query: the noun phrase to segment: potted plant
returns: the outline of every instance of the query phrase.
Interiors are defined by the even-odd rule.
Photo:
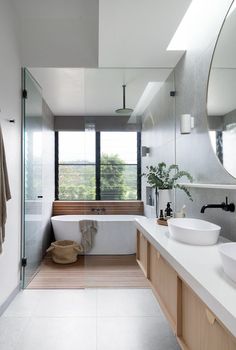
[[[155,166],[147,166],[147,172],[141,175],[146,176],[148,184],[155,189],[156,205],[156,215],[158,218],[158,209],[165,209],[163,206],[167,204],[171,197],[170,193],[173,188],[178,188],[184,191],[190,200],[192,200],[191,194],[186,186],[185,186],[175,182],[183,177],[187,177],[187,178],[191,183],[193,180],[192,176],[186,171],[179,170],[179,165],[173,164],[167,167],[166,163],[162,162]]]

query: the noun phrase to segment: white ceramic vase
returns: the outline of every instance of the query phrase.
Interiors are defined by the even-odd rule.
[[[163,210],[163,215],[164,213],[168,202],[170,202],[172,203],[171,207],[173,208],[173,189],[159,189],[158,191],[157,189],[157,194],[156,199],[157,197],[156,208],[156,214],[158,218],[161,210]]]

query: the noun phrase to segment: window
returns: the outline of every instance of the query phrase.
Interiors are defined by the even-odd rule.
[[[56,152],[56,158],[58,158],[56,180],[56,199],[63,200],[133,200],[140,199],[140,133],[132,132],[98,132],[88,131],[86,132],[58,132]]]
[[[96,167],[95,156],[95,132],[59,132],[58,139],[58,176],[59,180],[58,197],[61,200],[94,200],[96,195],[95,184],[95,171]]]
[[[101,164],[100,168],[101,188],[101,200],[133,200],[137,199],[137,133],[133,132],[101,132]]]

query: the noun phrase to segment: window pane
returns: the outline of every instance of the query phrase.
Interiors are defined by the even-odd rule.
[[[59,200],[95,200],[95,165],[59,165]]]
[[[82,132],[59,132],[59,164],[63,163],[76,164],[95,164],[95,132],[91,131],[86,132],[80,131]]]
[[[105,165],[101,165],[101,200],[137,200],[137,165],[123,165],[125,164],[115,165],[111,163]]]
[[[115,155],[126,164],[137,164],[137,132],[101,132],[101,163],[106,162],[105,154],[110,157]]]
[[[59,200],[95,200],[95,132],[81,132],[59,132],[59,184]]]
[[[133,200],[137,199],[137,132],[101,132],[101,200]]]

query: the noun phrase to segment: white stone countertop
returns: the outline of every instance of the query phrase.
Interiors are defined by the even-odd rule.
[[[229,329],[232,334],[236,337],[236,284],[227,277],[224,273],[218,248],[219,245],[226,241],[223,237],[220,237],[217,245],[209,246],[194,246],[178,242],[169,237],[168,226],[161,226],[157,224],[155,219],[141,218],[136,218],[135,221],[137,229],[140,230],[149,241],[154,246],[176,271],[187,283],[202,300],[212,311],[223,324]]]

